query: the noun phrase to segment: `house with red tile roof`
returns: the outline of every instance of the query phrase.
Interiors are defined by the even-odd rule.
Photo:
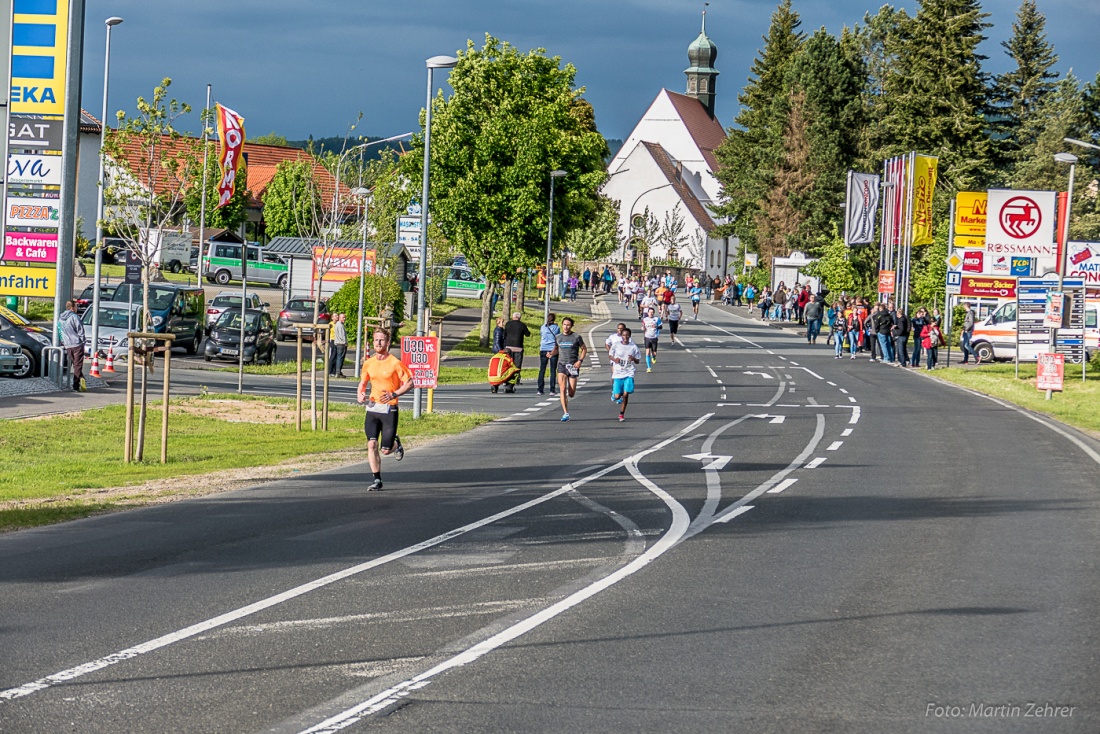
[[[705,35],[705,12],[703,30],[688,49],[687,90],[684,94],[662,89],[608,166],[609,179],[601,192],[620,203],[620,229],[624,238],[622,252],[611,260],[636,261],[637,219],[648,210],[661,225],[673,214],[684,222],[683,239],[679,247],[669,248],[666,243],[648,242],[650,260],[678,260],[709,275],[724,275],[739,256],[740,244],[737,239],[711,236],[717,224],[712,208],[719,202],[721,187],[713,173],[720,167],[713,151],[726,139],[726,132],[714,115],[717,70],[713,65],[717,55],[716,45]]]
[[[315,180],[319,182],[324,201],[331,201],[336,185],[335,177],[312,155],[298,148],[250,143],[246,140],[242,149],[247,168],[248,234],[249,239],[263,240],[263,200],[279,164],[285,162],[306,161],[312,167]],[[77,213],[82,225],[81,233],[90,239],[95,238],[98,185],[98,160],[101,129],[99,120],[82,109],[80,124],[80,139],[78,163]],[[192,148],[201,161],[202,142],[199,138],[185,137],[176,141],[165,140],[176,154],[182,155],[188,147]],[[340,184],[340,199],[347,203],[346,214],[353,217],[357,212],[355,200],[347,186]],[[217,166],[217,139],[209,141],[210,151],[208,165]],[[163,190],[179,184],[165,180],[157,187]],[[216,201],[216,192],[208,192],[208,201]],[[137,151],[132,151],[128,157],[136,159]],[[197,223],[192,223],[191,228],[197,230]]]

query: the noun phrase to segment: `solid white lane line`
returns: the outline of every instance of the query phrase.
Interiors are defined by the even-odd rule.
[[[640,556],[618,570],[537,613],[475,645],[430,669],[397,684],[348,709],[302,732],[302,734],[330,734],[347,727],[391,705],[412,692],[430,684],[432,679],[445,672],[474,662],[488,653],[538,627],[637,572],[668,551],[684,537],[689,525],[689,516],[683,506],[664,490],[647,478],[638,470],[637,461],[645,456],[658,450],[660,445],[634,455],[623,462],[633,477],[667,505],[673,516],[670,530]],[[661,443],[666,445],[680,438],[684,431]],[[691,426],[701,425],[712,414],[708,414]]]
[[[818,467],[826,461],[826,457],[817,457],[806,464],[805,468],[810,469],[814,469]]]
[[[768,490],[768,493],[776,494],[780,493],[797,482],[799,478],[793,478],[789,477],[771,489]]]
[[[839,440],[831,443],[829,447],[827,447],[826,451],[836,451],[842,446],[844,442]]]
[[[720,462],[713,461],[703,467],[707,486],[707,493],[704,505],[689,529],[694,529],[699,526],[710,522],[721,499],[721,483],[719,471],[728,463],[724,460]],[[747,420],[757,416],[751,414],[747,414],[723,425],[713,431],[701,445],[701,454],[710,454],[716,440],[727,430]]]
[[[467,533],[537,506],[571,491],[576,487],[595,480],[625,465],[629,458],[566,484],[557,489],[511,508],[391,553],[322,577],[250,604],[143,643],[19,686],[0,692],[0,700],[16,699],[162,648],[262,611],[342,580],[443,543]],[[714,413],[708,413],[677,433],[653,446],[648,452],[657,451],[706,422]]]
[[[841,434],[844,438],[845,437],[852,435],[853,429],[849,428],[848,429],[844,429]]]

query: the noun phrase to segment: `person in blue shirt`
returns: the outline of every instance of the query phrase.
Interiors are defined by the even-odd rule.
[[[699,307],[702,295],[702,289],[697,282],[690,288],[689,292],[695,320],[698,320],[698,315]]]
[[[557,344],[557,338],[561,331],[556,322],[556,317],[555,313],[549,313],[547,322],[540,327],[540,343],[539,350],[540,364],[537,379],[537,395],[543,395],[544,391],[546,370],[548,366],[551,383],[550,390],[551,395],[556,395],[555,383],[558,363]]]

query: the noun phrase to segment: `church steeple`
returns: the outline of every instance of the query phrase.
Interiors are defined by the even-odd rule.
[[[717,55],[717,49],[715,45],[707,36],[705,30],[705,20],[706,12],[704,9],[703,13],[701,33],[688,48],[689,67],[685,71],[687,78],[687,96],[693,97],[699,100],[713,119],[714,116],[715,88],[716,78],[719,73],[713,65]]]

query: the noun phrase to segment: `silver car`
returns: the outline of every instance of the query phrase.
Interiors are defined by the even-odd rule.
[[[12,376],[22,374],[26,369],[26,363],[28,358],[23,354],[21,346],[11,341],[4,339],[0,339],[0,376]]]
[[[208,335],[211,329],[226,310],[233,309],[240,310],[242,298],[239,291],[222,291],[209,302],[206,309],[205,331]],[[266,308],[269,304],[262,302],[258,293],[247,293],[247,309],[256,309],[261,310]]]
[[[99,321],[99,353],[104,356],[111,349],[115,357],[127,356],[129,347],[128,332],[141,330],[143,309],[140,303],[131,304],[115,302],[105,302],[100,304]],[[85,355],[92,356],[92,309],[88,308],[82,318],[85,330]]]

